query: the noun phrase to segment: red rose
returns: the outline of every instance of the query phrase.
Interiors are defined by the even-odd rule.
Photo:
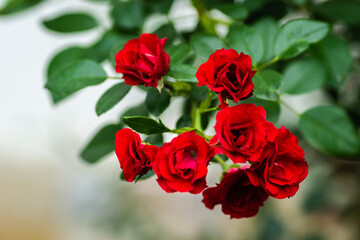
[[[235,163],[244,163],[248,161],[254,162],[258,161],[262,151],[268,141],[272,141],[275,139],[277,131],[273,124],[267,121],[266,120],[266,113],[262,106],[257,107],[253,104],[240,104],[236,106],[226,108],[219,111],[216,116],[215,135],[210,141],[210,145],[216,145],[216,154],[225,154]]]
[[[220,107],[221,108],[227,107],[226,99],[230,99],[236,102],[249,98],[252,94],[254,86],[252,80],[252,78],[256,71],[251,70],[252,64],[251,57],[242,53],[238,54],[235,50],[231,49],[225,50],[223,48],[212,53],[206,63],[201,64],[196,74],[196,78],[198,79],[198,86],[206,85],[208,87],[213,91],[219,93]]]
[[[123,49],[118,52],[115,57],[116,66],[115,67],[117,73],[122,73],[126,84],[133,85],[138,85],[143,84],[147,86],[157,87],[157,81],[168,72],[170,57],[164,50],[164,46],[166,42],[167,38],[159,40],[157,34],[142,34],[139,39],[132,39],[125,44]]]
[[[278,134],[274,142],[270,142],[265,148],[261,157],[262,161],[251,165],[251,167],[246,170],[251,182],[256,186],[262,186],[267,193],[272,197],[280,199],[294,196],[299,187],[299,183],[305,179],[308,173],[308,165],[304,158],[304,152],[298,144],[298,139],[288,130],[283,127],[278,130]]]
[[[115,151],[119,161],[120,165],[123,170],[124,179],[129,182],[133,181],[136,176],[140,175],[144,175],[152,168],[152,164],[155,158],[159,148],[156,146],[142,144],[140,136],[135,132],[130,129],[127,128],[119,130],[116,134],[116,140]]]
[[[252,185],[245,171],[239,169],[233,168],[228,171],[224,176],[221,182],[215,187],[208,188],[203,191],[203,202],[208,209],[213,209],[215,205],[220,204],[222,205],[222,210],[224,214],[230,215],[230,218],[235,218],[250,217],[254,216],[258,213],[259,207],[263,206],[264,201],[268,198],[268,194],[264,191],[262,187],[256,187]]]
[[[203,189],[207,187],[206,183],[207,167],[209,162],[213,156],[213,152],[212,149],[205,140],[205,139],[193,132],[186,132],[176,137],[169,143],[165,143],[160,149],[153,164],[153,169],[158,178],[157,180],[162,189],[169,193],[178,191],[179,192],[189,192],[195,194],[200,193]]]

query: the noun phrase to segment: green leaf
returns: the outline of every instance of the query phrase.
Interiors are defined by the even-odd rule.
[[[162,25],[153,32],[155,34],[161,39],[166,37],[167,39],[166,44],[171,44],[175,39],[177,35],[177,33],[172,23],[167,23]]]
[[[145,104],[150,113],[151,113],[156,116],[158,116],[165,111],[168,107],[170,103],[170,97],[167,92],[166,89],[163,88],[159,94],[159,90],[154,88],[150,88],[148,91],[145,102]]]
[[[163,135],[164,134],[153,134],[149,136],[143,141],[152,145],[154,145],[160,147],[162,146],[164,142]]]
[[[135,180],[135,182],[145,180],[155,175],[155,173],[152,169],[150,170],[145,174],[143,175],[138,175]]]
[[[326,72],[324,67],[321,62],[313,59],[302,59],[294,62],[288,65],[285,69],[283,74],[284,76],[284,83],[281,89],[282,92],[290,94],[300,94],[308,92],[316,89],[322,86],[326,79]]]
[[[124,43],[129,40],[129,36],[118,35],[117,33],[111,32],[106,32],[96,43],[91,46],[87,48],[77,46],[73,46],[62,50],[55,55],[52,59],[48,67],[47,74],[48,78],[57,71],[61,71],[62,68],[70,62],[76,60],[85,59],[89,59],[93,60],[97,62],[101,62],[108,57],[111,49],[120,42]],[[117,48],[118,52],[123,46]]]
[[[20,12],[26,10],[35,6],[42,2],[44,2],[44,0],[7,0],[7,1],[0,10],[0,15],[8,15]]]
[[[243,20],[247,18],[249,14],[248,9],[242,4],[224,3],[217,5],[215,8],[222,12],[226,15],[233,19],[238,20]]]
[[[123,117],[138,116],[142,116],[146,117],[149,116],[149,113],[145,105],[145,104],[142,103],[142,104],[132,107],[128,109],[121,115],[120,120],[120,124],[123,124]]]
[[[190,39],[190,43],[194,51],[201,57],[206,60],[208,59],[211,54],[215,52],[215,50],[221,49],[225,47],[223,43],[219,38],[215,36],[202,33],[196,33],[192,35]]]
[[[253,28],[248,26],[242,25],[232,25],[226,38],[226,40],[228,47],[234,49],[239,52],[243,52],[251,56],[253,62],[258,63],[262,59],[264,52],[264,44],[262,38],[258,32]]]
[[[272,18],[264,18],[254,23],[254,27],[258,32],[261,36],[264,44],[264,53],[262,58],[263,62],[269,60],[274,57],[274,50],[273,48],[276,35],[280,28],[279,27],[276,21]]]
[[[291,0],[291,2],[299,6],[303,6],[308,3],[309,0]]]
[[[193,86],[193,87],[190,94],[192,100],[198,103],[200,103],[204,101],[204,100],[208,98],[209,93],[209,89],[206,85],[202,86],[196,87],[198,86]]]
[[[170,60],[171,64],[176,64],[181,63],[187,58],[190,51],[190,47],[189,45],[184,43],[181,43],[177,45],[173,45],[167,48],[166,49],[166,53],[168,53],[170,57]]]
[[[86,13],[67,13],[69,14],[62,15],[52,19],[43,21],[44,26],[49,29],[57,32],[64,33],[69,33],[89,30],[94,28],[98,26],[98,24],[96,20],[90,15]]]
[[[281,74],[273,70],[264,70],[256,73],[253,78],[254,88],[254,96],[260,99],[268,100],[273,101],[278,101],[279,99],[279,95],[278,97],[277,90],[281,87],[283,80],[283,78]]]
[[[84,58],[85,53],[85,49],[81,47],[75,46],[74,47],[70,47],[66,49],[62,50],[55,55],[50,62],[47,69],[47,77],[48,79],[54,74],[59,71],[62,71],[62,68],[68,64],[70,62]]]
[[[143,1],[141,0],[131,0],[127,1],[116,1],[113,8],[111,12],[111,15],[117,27],[121,29],[130,30],[139,29],[142,25],[144,21],[144,12]]]
[[[121,129],[121,125],[112,124],[106,126],[99,130],[91,140],[85,147],[81,152],[81,156],[83,160],[89,163],[95,163],[97,162],[108,154],[114,151],[115,145],[115,136],[117,131]]]
[[[139,133],[147,134],[147,135],[167,132],[171,132],[171,130],[166,127],[161,121],[161,120],[158,122],[148,117],[136,116],[132,116],[134,117],[123,117],[123,121],[131,128],[135,131]]]
[[[91,59],[95,60],[97,62],[102,62],[106,59],[107,59],[113,47],[121,41],[121,42],[129,40],[130,39],[125,37],[127,36],[120,35],[114,32],[108,31],[110,32],[105,32],[101,38],[91,46],[90,47],[86,49],[85,57]]]
[[[186,127],[191,127],[191,122],[192,124],[191,117],[188,115],[185,114],[181,116],[178,120],[176,124],[176,128],[179,129]]]
[[[153,13],[155,12],[167,14],[169,11],[173,3],[173,1],[171,0],[147,0],[146,2],[145,0],[146,9],[148,13]]]
[[[344,110],[340,108],[332,106],[319,106],[311,109],[302,114],[300,118],[299,126],[306,140],[316,148],[328,154],[341,155],[355,155],[359,153],[359,142],[358,133]]]
[[[254,97],[252,98],[250,98],[243,101],[240,103],[252,103],[256,105],[257,106],[261,106],[265,109],[266,113],[266,120],[272,122],[272,123],[276,123],[278,121],[280,114],[281,110],[280,105],[278,102],[265,100]]]
[[[313,56],[323,63],[327,70],[328,75],[327,78],[329,84],[336,88],[339,88],[343,82],[344,78],[348,75],[351,69],[352,65],[352,58],[350,50],[348,44],[344,41],[337,37],[332,35],[329,35],[322,41],[312,46],[311,49]]]
[[[190,65],[180,64],[176,64],[178,65],[171,65],[167,75],[181,81],[196,83],[198,83],[198,81],[196,77],[196,68]]]
[[[125,83],[120,83],[115,85],[109,89],[103,94],[99,100],[96,105],[96,112],[98,116],[106,112],[116,105],[118,103],[126,96],[129,91],[131,87],[130,85],[126,85]]]
[[[57,72],[51,75],[45,87],[51,91],[63,97],[66,97],[83,88],[90,86],[99,84],[103,82],[107,79],[107,75],[100,65],[95,62],[88,60],[79,60],[77,61],[71,62],[62,68],[62,71]]]
[[[249,9],[250,12],[255,12],[261,9],[263,6],[267,1],[265,0],[245,0],[244,2],[244,6],[248,9]]]
[[[142,175],[137,175],[134,180],[135,184],[136,183],[139,181],[145,180],[155,175],[154,171],[151,168],[146,174]],[[126,181],[124,177],[123,171],[121,171],[120,178],[120,180],[125,181]]]
[[[359,1],[349,0],[334,0],[332,1],[328,1],[315,5],[314,12],[319,15],[329,20],[337,21],[341,21],[347,24],[352,25],[359,25],[360,23],[360,3]]]
[[[286,59],[297,56],[308,48],[309,44],[318,42],[324,38],[328,33],[330,29],[329,25],[323,22],[305,19],[296,19],[288,22],[281,27],[276,37],[275,43],[274,47],[275,55],[278,56],[282,59]]]

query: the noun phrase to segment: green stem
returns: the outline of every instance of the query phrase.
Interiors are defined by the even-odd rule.
[[[203,131],[201,121],[201,115],[196,102],[192,102],[191,109],[191,113],[192,127],[193,127],[198,130],[198,131],[202,133]]]
[[[275,63],[281,59],[277,56],[275,57],[269,61],[259,66],[258,66],[257,70],[259,71],[262,70],[262,69],[267,67]]]
[[[174,129],[171,131],[172,133],[181,134],[189,131],[193,131],[197,129],[190,127],[184,127],[179,129]]]
[[[218,163],[219,163],[224,171],[228,170],[229,168],[229,166],[225,163],[226,162],[222,160],[220,156],[216,155],[213,157]]]
[[[191,1],[193,5],[196,9],[199,15],[200,22],[202,26],[207,33],[215,35],[216,34],[215,27],[215,23],[208,15],[208,11],[207,13],[205,5],[203,1],[204,0],[191,0]]]
[[[172,84],[171,83],[164,80],[164,87],[168,89],[172,92],[174,92],[174,88]]]
[[[229,26],[230,25],[235,21],[229,20],[231,21],[225,21],[218,19],[212,19],[214,22]]]
[[[203,113],[215,111],[219,110],[219,108],[218,107],[214,107],[212,108],[204,109],[200,110],[200,113]]]
[[[121,77],[116,77],[108,76],[107,79],[114,79],[119,80],[123,80],[123,78]]]
[[[300,117],[301,113],[300,113],[295,109],[291,106],[282,100],[278,101],[285,107],[291,111],[292,112],[299,117]]]

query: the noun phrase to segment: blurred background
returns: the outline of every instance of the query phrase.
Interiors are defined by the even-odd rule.
[[[110,7],[100,1],[52,0],[43,3],[20,14],[0,16],[0,77],[1,81],[0,110],[0,239],[7,240],[75,240],[148,239],[309,239],[351,240],[360,239],[360,214],[359,161],[327,156],[317,151],[302,140],[297,130],[297,116],[283,108],[277,126],[286,125],[300,138],[300,145],[304,148],[309,166],[309,175],[294,198],[281,200],[270,198],[255,218],[232,220],[222,213],[218,205],[213,212],[203,206],[201,195],[181,194],[168,194],[161,190],[154,179],[135,183],[127,183],[119,180],[120,168],[114,152],[95,165],[89,165],[80,159],[79,152],[101,125],[117,121],[118,112],[143,101],[147,94],[135,88],[115,109],[100,117],[96,115],[94,107],[99,97],[112,83],[110,79],[96,88],[91,87],[54,106],[44,87],[48,62],[55,53],[66,46],[75,45],[89,45],[97,39],[100,29],[68,35],[47,31],[41,22],[63,12],[79,10],[92,13],[101,22],[101,28],[111,27],[111,23],[107,17]],[[322,89],[305,94],[285,97],[287,102],[300,112],[328,101],[328,96]],[[173,18],[183,18],[179,28],[193,28],[199,19],[189,0],[178,0],[171,9]],[[175,125],[181,100],[175,100],[162,118],[171,126]],[[222,170],[217,165],[210,168],[208,184],[213,186]],[[358,43],[354,43],[352,55],[357,56]],[[358,73],[354,70],[351,77],[358,84]],[[110,65],[104,65],[108,72],[114,74]],[[6,0],[0,0],[0,7],[6,4]],[[175,11],[181,5],[182,11]]]

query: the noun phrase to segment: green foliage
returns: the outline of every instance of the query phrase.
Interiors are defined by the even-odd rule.
[[[277,91],[281,86],[283,82],[283,78],[281,74],[273,70],[264,70],[256,73],[253,78],[253,82],[255,86],[254,91],[254,96],[260,99],[275,101],[279,100],[279,97]]]
[[[7,1],[4,6],[0,9],[0,16],[3,15],[8,15],[20,12],[26,10],[35,6],[39,4],[40,3],[44,2],[44,0],[7,0]]]
[[[55,72],[49,79],[45,86],[46,88],[60,96],[65,97],[69,96],[75,92],[88,86],[96,85],[102,83],[107,79],[107,75],[100,65],[95,62],[88,60],[77,60],[69,63],[62,68],[62,71]]]
[[[159,122],[155,121],[155,120],[148,117],[136,116],[132,116],[134,117],[123,117],[123,121],[131,128],[135,131],[141,133],[147,134],[147,135],[167,132],[171,132],[170,128],[169,130],[159,119]]]
[[[345,77],[349,74],[352,64],[352,58],[350,50],[348,44],[339,38],[333,35],[329,35],[322,41],[312,46],[311,50],[313,54],[317,59],[323,63],[326,68],[327,72],[327,83],[335,88],[339,88],[344,81]]]
[[[170,9],[172,5],[173,1],[171,0],[147,0],[145,1],[146,11],[149,13],[162,13],[167,14]]]
[[[149,170],[145,175],[137,175],[134,180],[135,182],[135,183],[139,181],[145,180],[155,175],[154,171],[153,170]],[[124,175],[122,171],[120,175],[120,180],[125,181],[126,181],[124,177]]]
[[[254,27],[258,32],[261,36],[264,44],[264,51],[263,55],[262,60],[268,60],[274,57],[274,48],[273,48],[276,35],[279,30],[279,27],[277,23],[274,19],[270,18],[264,18],[254,23]]]
[[[123,117],[137,116],[141,116],[145,117],[149,116],[149,112],[145,104],[141,104],[136,106],[135,106],[128,109],[122,114],[119,120],[120,120],[120,124],[123,124]]]
[[[198,86],[200,87],[193,86],[193,87],[190,94],[191,99],[195,102],[200,103],[207,99],[209,94],[209,88],[206,86]]]
[[[248,26],[242,25],[232,25],[229,30],[229,32],[226,38],[226,41],[229,48],[232,48],[239,52],[243,52],[246,54],[250,55],[252,59],[255,64],[261,61],[263,57],[264,51],[264,44],[261,36],[256,29]]]
[[[98,24],[96,20],[90,15],[86,13],[69,13],[47,20],[43,21],[44,26],[49,29],[56,32],[65,33],[70,33],[89,30],[94,28],[98,26]]]
[[[248,10],[244,5],[240,4],[223,3],[216,6],[214,7],[217,9],[222,12],[226,15],[233,19],[238,20],[242,20],[247,18],[249,14]]]
[[[174,0],[93,0],[109,6],[109,19],[112,25],[107,29],[102,29],[95,41],[85,46],[73,45],[63,49],[56,53],[49,62],[46,75],[47,79],[45,87],[50,91],[53,102],[58,103],[81,89],[102,83],[110,76],[121,76],[111,70],[106,74],[101,64],[115,66],[114,58],[128,40],[136,38],[149,29],[160,38],[167,38],[165,50],[170,55],[170,68],[162,80],[166,83],[160,92],[156,88],[137,86],[146,92],[146,98],[140,105],[132,107],[123,113],[118,123],[104,127],[94,138],[85,149],[82,155],[87,162],[96,162],[107,153],[114,142],[109,133],[124,126],[123,117],[126,124],[140,133],[151,134],[145,141],[160,146],[163,142],[162,133],[171,131],[162,122],[151,119],[149,115],[159,117],[168,108],[172,98],[180,96],[186,96],[186,106],[176,125],[178,129],[182,128],[191,129],[194,124],[194,106],[202,110],[211,109],[201,114],[201,126],[206,128],[218,105],[217,94],[212,93],[206,86],[197,87],[196,73],[199,65],[206,61],[213,52],[219,49],[233,49],[251,56],[253,67],[257,72],[252,80],[255,86],[253,97],[239,103],[250,102],[265,108],[268,120],[274,122],[278,121],[282,103],[285,107],[283,94],[297,95],[307,93],[316,89],[322,89],[331,102],[338,103],[339,107],[316,107],[300,115],[299,127],[305,138],[311,145],[330,155],[359,155],[359,139],[354,123],[359,127],[360,115],[357,109],[360,102],[357,98],[359,90],[350,75],[359,57],[350,51],[359,42],[358,30],[360,26],[360,5],[359,1],[345,0],[315,1],[301,0],[279,1],[253,0],[238,1],[228,0],[221,1],[215,0],[192,1],[199,15],[196,28],[183,30],[177,26],[178,20],[171,18],[170,10],[173,5]],[[99,23],[92,15],[84,12],[69,12],[42,22],[46,28],[53,31],[70,34],[97,28]],[[124,83],[118,83],[105,92],[96,104],[96,112],[99,116],[108,111],[124,98],[131,88]],[[37,0],[8,0],[0,10],[1,17],[29,9],[45,1]],[[291,19],[281,26],[295,12],[311,19]],[[149,26],[153,18],[163,18],[164,21],[157,25]],[[106,147],[102,147],[100,142],[107,133]],[[218,18],[213,10],[227,15]],[[334,22],[339,26],[329,33]],[[96,151],[104,148],[108,151]]]
[[[341,108],[330,106],[320,106],[309,110],[302,114],[300,118],[299,127],[307,141],[320,150],[326,153],[338,155],[355,155],[359,153],[359,139],[358,134],[347,114]]]
[[[206,60],[208,59],[211,54],[215,52],[215,50],[221,49],[225,47],[223,43],[218,37],[211,35],[201,33],[197,33],[193,35],[192,34],[190,41],[192,47],[195,52],[201,57]]]
[[[73,46],[60,51],[60,52],[55,55],[50,62],[47,69],[47,75],[48,79],[54,74],[59,71],[70,62],[84,58],[85,53],[85,49],[81,47],[75,46]]]
[[[109,89],[103,94],[99,100],[96,105],[96,112],[98,116],[99,116],[106,112],[112,108],[124,98],[130,90],[131,86],[124,83],[120,83],[115,85]]]
[[[113,31],[107,31],[98,39],[99,40],[86,49],[86,51],[84,55],[85,58],[92,59],[97,62],[102,62],[109,57],[109,55],[111,51],[116,45],[120,43],[124,43],[132,38],[134,38],[134,36],[121,35]],[[122,46],[118,48],[118,51],[123,48],[123,44]]]
[[[170,97],[166,90],[167,89],[162,89],[160,94],[159,89],[151,88],[148,91],[145,102],[145,104],[147,108],[150,113],[156,116],[158,116],[165,111],[168,107],[170,103]]]
[[[195,83],[199,82],[198,81],[196,78],[196,73],[197,69],[190,65],[182,64],[179,64],[175,65],[171,65],[167,75],[181,81]]]
[[[154,34],[158,35],[159,39],[166,38],[167,38],[167,45],[171,44],[175,39],[177,35],[177,33],[172,23],[167,23],[162,25],[153,32]]]
[[[160,147],[163,145],[164,141],[163,134],[153,134],[151,135],[150,135],[146,138],[145,138],[144,142]]]
[[[340,21],[347,24],[352,25],[359,25],[360,23],[360,3],[359,1],[349,0],[331,0],[333,1],[328,1],[320,3],[321,4],[316,5],[314,9],[315,13],[326,19],[334,21]]]
[[[189,45],[184,43],[180,43],[180,44],[169,46],[171,47],[166,48],[166,50],[165,50],[169,55],[171,64],[177,64],[181,63],[187,58],[190,51],[190,47]]]
[[[308,92],[321,87],[326,79],[326,72],[324,66],[319,61],[311,59],[302,59],[294,62],[290,64],[285,68],[284,73],[284,83],[281,89],[282,92],[290,94],[300,94]]]
[[[256,105],[257,106],[261,106],[265,109],[266,113],[266,120],[272,122],[272,123],[276,123],[278,121],[280,114],[281,110],[280,105],[279,103],[275,101],[271,101],[257,98],[254,97],[246,100],[240,103],[252,103]]]
[[[113,8],[111,12],[111,15],[116,25],[119,29],[129,30],[138,29],[142,26],[144,19],[144,11],[143,0],[130,0],[128,1],[114,1]]]
[[[318,42],[324,38],[328,33],[330,29],[329,25],[323,22],[305,19],[299,19],[297,20],[293,20],[288,22],[281,27],[276,37],[274,47],[275,55],[280,57],[282,59],[288,59],[296,56],[303,52],[308,48],[310,44]]]
[[[81,152],[81,155],[82,159],[88,163],[95,163],[105,156],[114,151],[115,143],[115,135],[117,131],[121,129],[121,126],[116,124],[110,124],[112,125],[107,125],[100,129],[85,147]]]

